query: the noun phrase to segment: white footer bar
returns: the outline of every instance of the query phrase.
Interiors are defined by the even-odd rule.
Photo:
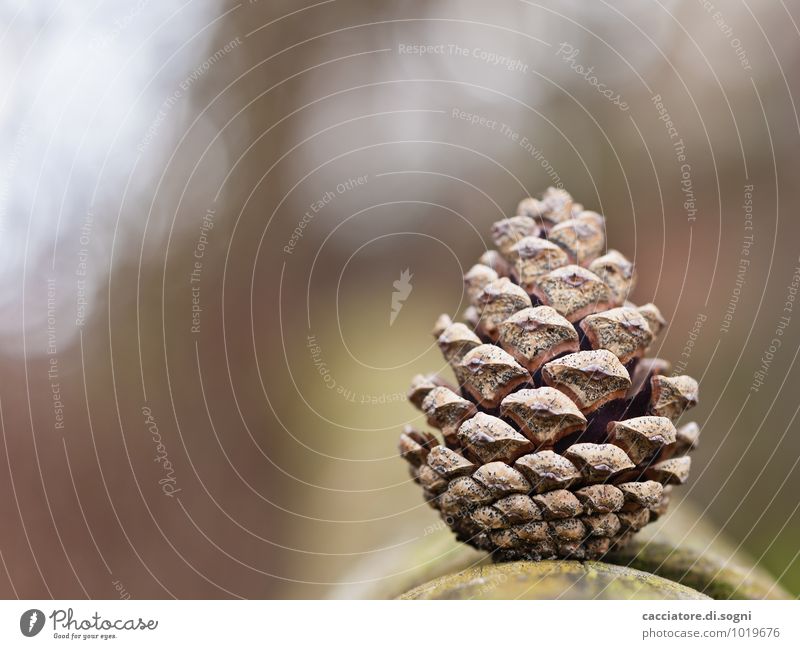
[[[540,647],[588,647],[673,646],[677,640],[701,647],[800,647],[800,603],[794,601],[459,601],[114,601],[0,601],[0,647],[94,646],[143,647],[225,646],[234,649],[242,647],[313,647],[321,649],[334,646],[381,648],[515,647],[521,649]]]

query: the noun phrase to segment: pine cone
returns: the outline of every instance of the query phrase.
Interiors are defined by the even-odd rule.
[[[491,552],[495,559],[596,558],[625,544],[633,534],[665,512],[672,486],[686,482],[691,461],[687,454],[697,445],[699,427],[693,422],[676,429],[675,421],[697,401],[698,383],[688,376],[669,376],[669,364],[658,358],[642,358],[665,323],[654,304],[637,307],[627,301],[635,279],[633,265],[615,249],[604,252],[604,218],[575,204],[567,192],[550,188],[540,200],[529,198],[520,203],[517,216],[496,222],[491,231],[498,250],[485,253],[463,278],[471,304],[464,315],[465,325],[441,315],[433,329],[441,350],[456,378],[457,386],[435,375],[415,377],[408,398],[425,413],[429,425],[442,431],[443,444],[430,433],[407,428],[400,438],[400,454],[410,463],[412,477],[422,487],[426,498],[463,542]]]

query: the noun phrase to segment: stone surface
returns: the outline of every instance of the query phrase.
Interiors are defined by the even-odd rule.
[[[596,599],[642,599],[663,600],[667,599],[688,600],[708,599],[704,595],[691,588],[653,574],[626,567],[591,561],[547,561],[535,562],[520,561],[501,564],[476,566],[457,573],[434,579],[401,595],[400,599]]]

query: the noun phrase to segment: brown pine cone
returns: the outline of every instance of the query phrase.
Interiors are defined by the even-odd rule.
[[[411,465],[411,475],[460,540],[493,553],[494,559],[597,558],[626,542],[633,534],[666,511],[671,488],[687,480],[690,462],[687,454],[696,446],[700,428],[693,422],[676,429],[674,421],[697,402],[698,382],[687,376],[670,376],[666,361],[643,357],[666,322],[653,304],[637,307],[627,301],[635,279],[633,265],[617,250],[604,251],[604,218],[577,205],[566,191],[550,188],[540,200],[529,198],[520,203],[517,216],[497,222],[491,230],[498,250],[486,252],[464,277],[471,304],[461,324],[444,315],[438,319],[433,332],[458,384],[453,386],[436,375],[414,377],[408,399],[425,413],[428,424],[442,431],[443,443],[430,433],[407,428],[400,438],[400,453]]]

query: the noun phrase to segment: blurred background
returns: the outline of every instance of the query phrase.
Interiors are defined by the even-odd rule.
[[[411,375],[443,368],[430,330],[437,315],[464,310],[461,275],[487,247],[491,222],[513,213],[519,200],[553,185],[566,187],[581,204],[606,215],[609,244],[636,261],[639,279],[633,300],[658,304],[669,322],[656,351],[701,381],[701,404],[691,413],[703,429],[690,483],[675,494],[688,537],[705,524],[774,575],[791,593],[800,594],[800,439],[797,422],[800,337],[800,188],[798,184],[800,11],[789,3],[678,1],[398,1],[339,0],[214,2],[202,0],[60,3],[5,0],[0,4],[0,397],[0,597],[178,598],[359,596],[398,570],[396,552],[413,552],[430,534],[445,535],[396,455],[396,439],[404,423],[424,423],[404,397]],[[408,269],[411,288],[400,312],[391,320],[393,284]]]

